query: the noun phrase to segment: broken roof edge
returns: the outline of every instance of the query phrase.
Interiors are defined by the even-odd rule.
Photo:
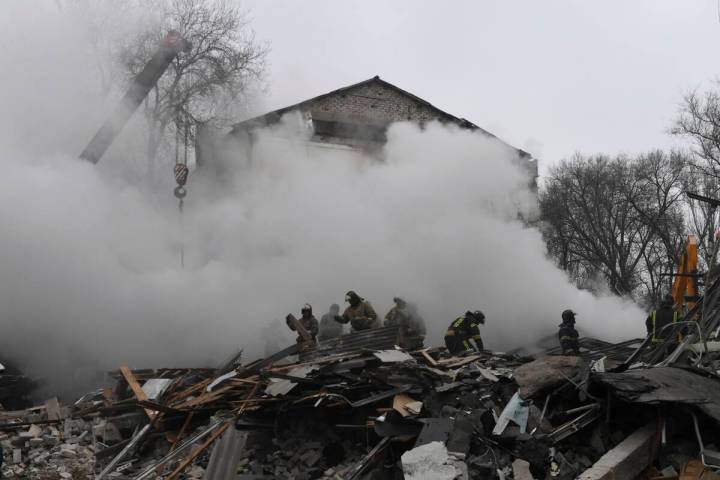
[[[521,158],[534,162],[538,161],[528,152],[518,148],[506,142],[495,135],[464,118],[457,117],[439,108],[427,101],[385,80],[381,79],[379,75],[375,75],[374,77],[319,95],[295,104],[271,111],[262,115],[253,117],[234,124],[228,134],[235,134],[239,131],[265,127],[278,122],[285,114],[295,110],[299,110],[303,107],[319,100],[374,82],[379,82],[384,86],[400,93],[426,106],[441,116],[463,128],[474,131],[478,131],[483,134],[499,141],[515,150]]]

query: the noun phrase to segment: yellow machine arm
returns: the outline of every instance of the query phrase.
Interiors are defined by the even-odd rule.
[[[695,299],[698,293],[697,282],[698,240],[695,235],[689,235],[686,246],[679,263],[677,273],[672,288],[672,293],[675,303],[675,307],[679,312],[685,307],[689,310],[693,308],[695,304]],[[691,299],[686,303],[686,297]]]

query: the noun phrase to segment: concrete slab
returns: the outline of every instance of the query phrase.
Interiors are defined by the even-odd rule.
[[[624,480],[634,478],[652,462],[655,450],[654,445],[656,434],[656,424],[651,422],[634,432],[623,441],[600,458],[592,467],[581,474],[577,480]]]

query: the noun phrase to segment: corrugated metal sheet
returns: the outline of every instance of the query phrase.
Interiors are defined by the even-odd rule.
[[[205,471],[204,480],[235,480],[237,473],[237,466],[241,456],[244,451],[248,433],[239,431],[231,426],[225,432],[220,439],[214,446],[212,450],[207,469]]]
[[[579,339],[580,352],[582,357],[594,360],[600,359],[605,356],[610,359],[622,362],[626,360],[645,339],[634,339],[615,344],[592,338],[584,337]],[[560,346],[544,351],[544,355],[560,355],[562,352]]]
[[[382,327],[344,335],[336,338],[323,341],[318,343],[314,348],[301,353],[299,358],[303,361],[332,355],[356,353],[365,350],[386,350],[391,349],[396,345],[398,331],[396,327]]]

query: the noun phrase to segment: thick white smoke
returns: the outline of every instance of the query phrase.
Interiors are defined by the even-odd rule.
[[[191,174],[182,225],[168,183],[155,189],[126,180],[124,150],[135,142],[129,130],[119,139],[99,169],[74,158],[97,128],[93,120],[103,108],[101,96],[88,94],[89,81],[70,82],[88,56],[68,53],[63,62],[51,61],[58,52],[81,44],[71,27],[51,30],[56,42],[42,36],[23,44],[25,33],[14,27],[14,47],[0,51],[0,63],[13,64],[28,56],[24,78],[5,77],[0,82],[4,111],[0,125],[0,292],[0,353],[25,360],[29,373],[44,376],[56,389],[87,379],[87,372],[127,363],[134,367],[212,365],[242,346],[250,357],[263,354],[263,327],[310,302],[318,318],[331,303],[342,303],[345,291],[353,289],[372,302],[382,316],[397,294],[417,303],[428,322],[429,344],[440,344],[446,324],[468,309],[482,309],[488,318],[483,333],[488,349],[508,349],[532,343],[555,332],[563,308],[578,310],[580,330],[610,340],[642,335],[642,312],[631,303],[613,298],[598,299],[569,285],[564,275],[545,258],[541,234],[515,220],[517,213],[533,207],[526,176],[513,166],[508,151],[494,141],[477,134],[431,125],[424,132],[404,123],[392,127],[381,160],[329,149],[323,154],[310,154],[304,137],[285,125],[260,133],[252,164],[241,162],[223,179],[222,186],[202,171]],[[293,339],[282,323],[278,333],[288,345]],[[186,251],[186,268],[180,268],[179,254],[181,243]],[[71,43],[58,46],[57,36]],[[55,88],[54,74],[63,88]]]

